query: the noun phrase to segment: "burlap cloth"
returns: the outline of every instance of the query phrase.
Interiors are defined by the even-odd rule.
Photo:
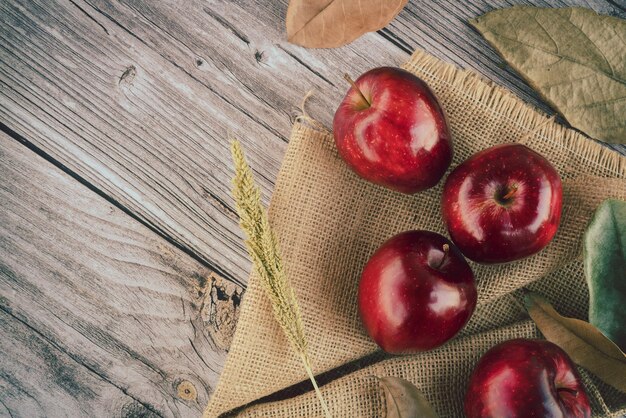
[[[581,257],[581,236],[596,206],[607,197],[626,199],[626,159],[575,132],[552,122],[545,124],[546,117],[505,90],[418,50],[403,67],[429,83],[445,109],[454,139],[454,167],[475,152],[498,143],[521,142],[542,154],[556,166],[563,180],[564,204],[561,226],[553,242],[539,254],[512,264],[489,266],[472,264],[478,286],[478,308],[462,334],[439,349],[417,355],[391,358],[330,382],[321,389],[334,417],[384,417],[385,407],[378,384],[370,375],[404,377],[419,386],[441,417],[462,417],[462,402],[469,374],[478,358],[495,343],[512,338],[541,336],[519,303],[519,289],[526,286],[541,292],[565,315],[586,319],[588,299]],[[270,206],[270,217],[279,239],[288,273],[300,304],[315,373],[320,373],[372,353],[378,349],[363,331],[357,312],[356,294],[360,273],[369,256],[385,240],[398,232],[410,229],[426,229],[446,234],[440,213],[440,198],[443,181],[433,189],[411,196],[393,192],[361,180],[339,158],[330,132],[300,121],[295,123]],[[299,358],[293,353],[275,319],[257,277],[251,275],[234,339],[219,383],[206,410],[205,417],[214,417],[307,378]],[[240,417],[285,417],[322,416],[319,402],[312,391],[294,398],[254,405],[239,412]],[[597,417],[618,417],[626,413],[626,396],[601,383],[598,379],[581,369]]]

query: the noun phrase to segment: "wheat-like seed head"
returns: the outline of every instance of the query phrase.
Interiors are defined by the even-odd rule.
[[[241,147],[238,141],[233,141],[231,148],[235,169],[235,176],[233,180],[233,195],[235,199],[241,227],[247,237],[245,243],[254,265],[255,270],[259,277],[272,306],[274,315],[295,350],[306,357],[307,344],[305,339],[299,307],[293,289],[288,281],[280,255],[277,239],[270,225],[267,214],[261,203],[259,189],[256,185],[250,168],[246,161]]]

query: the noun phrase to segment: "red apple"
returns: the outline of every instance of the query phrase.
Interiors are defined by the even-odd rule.
[[[466,418],[526,418],[530,417],[541,418],[586,418],[591,417],[590,403],[580,377],[568,355],[555,344],[541,340],[516,339],[504,342],[492,348],[480,359],[471,377],[464,405]]]
[[[483,263],[496,263],[513,261],[534,254],[547,246],[557,231],[561,216],[562,198],[561,180],[555,168],[540,154],[521,144],[506,144],[492,147],[479,152],[468,159],[453,170],[446,180],[442,196],[442,206],[443,216],[452,240],[468,259]]]
[[[459,250],[446,238],[436,233],[427,231],[407,231],[391,238],[374,253],[363,270],[359,286],[358,296],[359,312],[366,331],[383,350],[395,354],[425,351],[441,345],[453,337],[467,322],[475,308],[477,296],[472,270]]]
[[[445,173],[452,159],[452,142],[444,114],[436,98],[425,82],[409,72],[398,68],[384,67],[370,70],[353,82],[346,77],[353,84],[335,113],[333,124],[334,136],[339,153],[348,165],[362,178],[385,187],[405,193],[413,193],[435,186]]]

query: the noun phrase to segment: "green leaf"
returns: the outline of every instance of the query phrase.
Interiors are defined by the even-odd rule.
[[[386,418],[412,418],[416,417],[423,418],[438,418],[438,416],[418,389],[410,382],[404,379],[396,377],[383,377],[378,379],[384,390],[387,408]]]
[[[590,299],[589,320],[609,338],[619,346],[622,350],[626,351],[626,202],[608,199],[601,204],[596,211],[585,233],[583,246],[585,271],[590,293]]]
[[[545,298],[533,292],[528,292],[524,298],[524,304],[530,316],[546,339],[552,342],[564,350],[575,363],[587,369],[606,383],[626,394],[626,355],[610,340],[595,327],[591,324],[578,319],[564,317],[559,314]]]
[[[493,11],[469,21],[495,48],[508,63],[561,114],[575,127],[598,139],[612,143],[626,143],[626,53],[626,21],[615,17],[600,15],[591,10],[580,8],[566,8],[552,9],[529,7],[514,7]]]

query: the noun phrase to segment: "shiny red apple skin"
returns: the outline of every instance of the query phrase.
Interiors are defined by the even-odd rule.
[[[358,291],[358,307],[364,327],[372,339],[386,352],[396,354],[411,353],[429,350],[441,345],[456,335],[469,319],[476,305],[477,294],[472,270],[460,252],[446,237],[430,231],[408,231],[390,238],[371,256],[362,273]],[[444,244],[450,246],[444,258]]]
[[[382,67],[368,71],[356,80],[356,84],[371,105],[367,104],[355,88],[350,88],[335,114],[333,124],[334,138],[340,155],[353,171],[366,180],[400,192],[411,194],[430,188],[437,184],[451,163],[453,151],[451,137],[443,111],[434,94],[424,81],[405,70],[391,67]]]
[[[466,418],[591,418],[591,412],[589,399],[574,365],[566,353],[553,343],[541,340],[516,339],[504,342],[492,348],[480,359],[471,376],[468,390],[465,398],[464,409]]]
[[[500,263],[513,261],[535,254],[549,244],[556,233],[560,222],[562,206],[562,186],[558,172],[543,156],[521,144],[503,144],[480,151],[455,168],[447,178],[442,195],[442,208],[443,216],[452,240],[467,258],[480,263]]]

